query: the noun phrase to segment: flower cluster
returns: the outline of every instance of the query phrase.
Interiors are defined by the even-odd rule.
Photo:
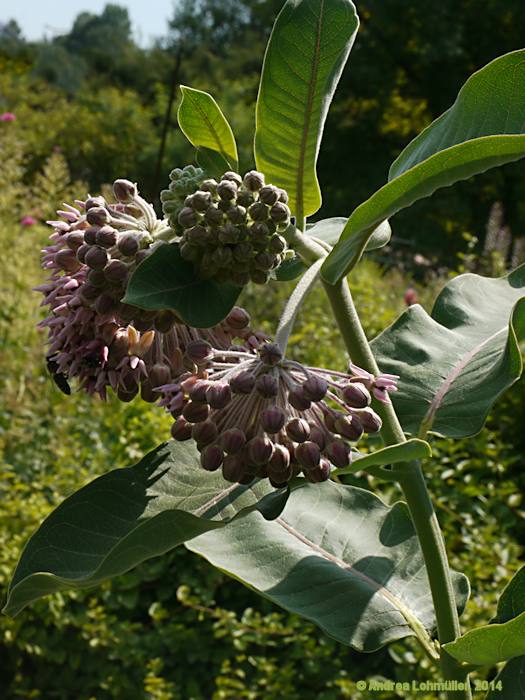
[[[48,366],[60,388],[68,393],[68,379],[77,378],[81,387],[89,393],[97,393],[105,399],[108,386],[112,388],[123,402],[130,400],[140,391],[143,399],[154,402],[159,396],[155,388],[184,372],[183,354],[188,343],[203,338],[218,348],[229,348],[236,337],[256,347],[260,339],[251,332],[249,315],[242,309],[234,308],[222,323],[210,329],[194,329],[185,324],[171,311],[145,311],[121,302],[131,272],[171,230],[165,221],[158,220],[152,206],[139,196],[136,186],[127,180],[116,180],[113,188],[117,203],[109,204],[101,197],[89,197],[75,207],[67,205],[59,214],[63,220],[48,222],[54,227],[50,245],[44,250],[43,267],[51,272],[49,279],[37,289],[44,295],[42,305],[49,307],[49,315],[39,324],[48,331]]]
[[[394,390],[396,377],[389,375],[374,376],[351,364],[348,373],[308,367],[285,358],[279,347],[272,343],[262,343],[255,353],[239,349],[222,350],[213,348],[207,341],[200,340],[187,345],[185,358],[194,365],[193,370],[181,375],[178,380],[159,387],[163,397],[160,402],[176,419],[172,427],[172,436],[177,440],[194,439],[201,454],[202,467],[211,471],[221,468],[224,478],[232,482],[248,483],[255,477],[268,477],[274,486],[280,486],[302,472],[308,481],[317,482],[328,479],[332,467],[346,467],[351,461],[351,443],[357,442],[364,433],[377,433],[381,428],[381,420],[370,406],[372,395],[384,402],[389,401],[388,392]]]
[[[287,244],[282,234],[290,224],[290,211],[287,205],[288,198],[285,191],[270,184],[265,184],[264,176],[256,171],[250,171],[242,178],[237,172],[225,172],[218,182],[213,179],[202,180],[197,188],[184,199],[184,207],[180,207],[180,192],[184,190],[181,184],[189,182],[182,171],[173,171],[171,188],[161,194],[164,210],[169,217],[176,232],[181,234],[180,247],[181,256],[195,265],[201,277],[243,286],[251,281],[258,284],[268,283],[272,271],[278,267],[285,257]]]
[[[178,219],[179,213],[183,209],[186,198],[198,190],[205,177],[204,171],[200,168],[192,165],[188,165],[183,168],[176,168],[171,171],[170,176],[170,184],[168,189],[161,191],[160,196],[164,213],[172,230],[178,235],[183,234],[183,227],[179,224]]]

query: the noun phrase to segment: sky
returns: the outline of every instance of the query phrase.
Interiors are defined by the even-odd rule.
[[[167,21],[171,14],[175,0],[0,0],[0,22],[5,22],[14,18],[20,26],[25,37],[30,40],[40,39],[44,36],[50,38],[69,30],[76,15],[83,11],[87,11],[97,14],[102,11],[105,5],[109,2],[127,7],[130,15],[136,40],[143,46],[147,46],[153,37],[166,34]]]

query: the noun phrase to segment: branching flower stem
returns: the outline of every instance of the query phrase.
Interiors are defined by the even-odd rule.
[[[398,481],[403,492],[423,552],[435,610],[440,645],[452,641],[461,634],[453,587],[443,538],[419,462],[409,462],[397,466]],[[324,287],[346,347],[352,361],[373,374],[379,374],[379,370],[359,318],[346,280],[334,286],[324,283]],[[376,401],[374,408],[383,420],[382,437],[387,445],[397,444],[406,440],[393,406]],[[309,263],[327,255],[323,248],[296,229],[287,238],[301,256]],[[464,683],[467,679],[467,671],[441,648],[440,653],[440,662],[444,680]],[[468,687],[464,690],[449,690],[446,695],[449,700],[455,699],[470,700],[471,693]]]

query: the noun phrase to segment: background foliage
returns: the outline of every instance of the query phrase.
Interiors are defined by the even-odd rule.
[[[139,181],[150,197],[164,182],[168,168],[190,161],[192,155],[175,126],[170,124],[161,180],[156,184],[159,142],[177,56],[179,60],[178,81],[213,92],[235,128],[243,169],[249,168],[254,103],[264,44],[280,1],[180,1],[169,33],[147,51],[133,44],[126,10],[109,4],[101,15],[81,14],[68,34],[46,43],[27,43],[11,22],[0,26],[0,112],[14,112],[17,121],[0,124],[0,237],[5,254],[0,259],[0,596],[4,598],[8,579],[24,542],[44,516],[64,497],[103,471],[133,462],[167,436],[169,423],[160,411],[140,402],[103,404],[78,394],[69,399],[56,390],[45,371],[36,297],[27,291],[40,282],[39,250],[49,235],[42,223],[57,205],[122,175]],[[434,677],[410,640],[365,657],[338,645],[305,621],[283,612],[181,548],[95,590],[54,596],[31,607],[15,620],[0,618],[0,694],[2,698],[147,698],[177,700],[361,698],[354,681],[375,675],[396,680]],[[326,199],[319,216],[343,215],[384,181],[388,165],[417,130],[448,107],[464,78],[496,55],[518,47],[525,14],[523,2],[508,0],[503,14],[497,0],[479,1],[414,3],[364,0],[359,7],[363,25],[328,121],[319,171]],[[447,277],[464,268],[501,274],[513,256],[506,225],[517,235],[523,225],[523,165],[516,164],[445,191],[394,220],[397,246],[363,262],[349,280],[370,338],[402,312],[407,288],[428,308]],[[521,381],[490,416],[487,429],[471,441],[436,442],[428,476],[455,569],[464,570],[474,585],[464,620],[467,625],[487,622],[495,612],[496,593],[519,567],[525,532],[524,475],[523,471],[525,399]],[[320,289],[313,293],[292,338],[296,359],[315,365],[343,367],[345,358]],[[248,289],[241,301],[270,332],[291,286],[284,284],[260,291]],[[354,484],[373,487],[392,503],[400,494],[363,477],[347,477]],[[430,273],[427,262],[435,258],[449,266]],[[20,223],[29,214],[39,221],[31,227]],[[485,225],[492,208],[492,223],[485,243]]]

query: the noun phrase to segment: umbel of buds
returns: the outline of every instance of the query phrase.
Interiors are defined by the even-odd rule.
[[[183,168],[176,168],[172,170],[169,176],[170,180],[169,189],[163,190],[160,194],[163,210],[170,226],[177,236],[183,233],[183,228],[178,221],[179,212],[183,209],[186,198],[199,189],[202,182],[205,178],[204,171],[200,168],[192,165],[188,165]]]
[[[243,177],[232,171],[224,173],[219,180],[211,179],[202,180],[197,188],[184,199],[184,206],[178,207],[179,185],[184,172],[173,171],[170,188],[161,194],[164,211],[175,231],[181,235],[180,244],[181,256],[195,265],[201,277],[243,286],[251,281],[258,284],[268,283],[272,272],[285,259],[287,246],[285,238],[281,235],[287,228],[290,222],[290,211],[287,205],[288,198],[285,191],[270,184],[265,184],[264,176],[256,171],[250,171]]]
[[[176,420],[172,427],[172,436],[177,440],[194,439],[200,452],[202,467],[211,471],[221,468],[224,478],[233,482],[248,483],[256,477],[268,477],[274,486],[284,485],[293,477],[302,472],[308,481],[317,482],[328,480],[332,467],[347,467],[351,460],[351,445],[359,440],[364,433],[377,433],[381,428],[381,420],[370,406],[372,394],[382,401],[389,401],[387,392],[395,389],[395,375],[374,376],[352,365],[347,373],[308,367],[285,358],[277,344],[263,343],[254,355],[240,349],[223,351],[212,348],[206,341],[200,340],[186,346],[186,360],[194,364],[194,372],[181,376],[179,380],[160,387],[162,394],[161,402]]]
[[[59,386],[67,392],[69,379],[78,378],[81,388],[105,398],[107,387],[111,387],[123,401],[131,400],[140,390],[143,400],[154,401],[160,396],[154,388],[169,381],[184,371],[183,354],[188,343],[201,339],[208,341],[216,348],[228,348],[237,338],[251,346],[257,347],[260,338],[251,332],[249,315],[242,309],[234,308],[222,323],[211,329],[195,329],[186,325],[171,311],[145,311],[121,302],[131,273],[139,262],[171,231],[166,222],[158,220],[152,206],[140,197],[136,185],[127,180],[116,180],[113,188],[117,203],[110,204],[102,197],[89,197],[59,212],[62,220],[49,222],[53,229],[50,245],[44,250],[43,267],[51,273],[47,281],[37,289],[45,296],[41,305],[49,307],[49,314],[39,325],[48,331],[48,366]]]

